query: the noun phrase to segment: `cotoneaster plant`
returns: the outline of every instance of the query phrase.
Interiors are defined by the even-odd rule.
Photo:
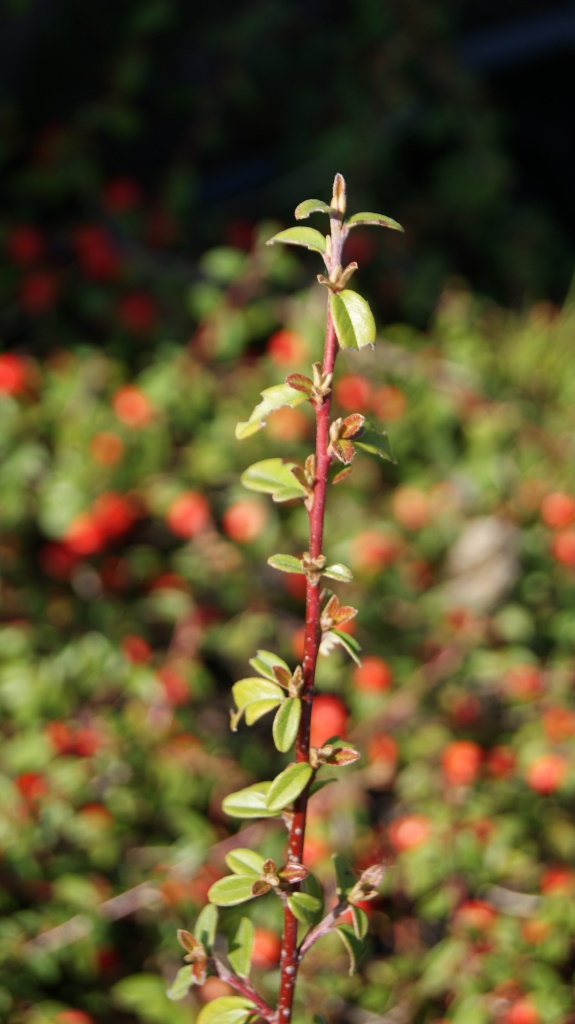
[[[347,286],[358,264],[343,265],[345,239],[355,226],[372,224],[402,231],[394,219],[375,213],[358,213],[346,219],[346,186],[341,174],[335,176],[331,204],[313,199],[302,202],[294,213],[298,221],[317,213],[329,217],[330,234],[326,236],[309,226],[295,226],[279,232],[267,244],[286,243],[305,247],[321,255],[327,272],[317,277],[328,293],[327,320],[323,361],[313,364],[311,376],[292,372],[283,382],[266,389],[247,421],[237,424],[236,437],[245,439],[264,426],[267,416],[279,407],[311,403],[316,417],[316,445],[303,466],[280,458],[269,458],[248,467],[241,480],[248,489],[269,494],[275,502],[303,501],[309,517],[309,549],[299,557],[285,553],[272,554],[267,563],[278,571],[306,576],[305,639],[302,663],[292,668],[276,654],[260,649],[250,661],[254,674],[235,683],[231,690],[236,707],[230,718],[233,731],[272,712],[273,743],[282,754],[293,750],[292,762],[272,780],[260,782],[225,797],[222,809],[235,819],[282,818],[288,834],[285,861],[281,866],[252,849],[237,847],[225,858],[231,874],[216,881],[208,892],[209,903],[200,913],[192,933],[181,929],[177,935],[187,954],[168,995],[175,1000],[184,997],[192,985],[202,985],[211,973],[232,987],[238,995],[217,997],[201,1008],[196,1024],[244,1024],[261,1020],[274,1024],[290,1024],[298,971],[304,956],[319,939],[335,930],[348,951],[352,972],[361,953],[369,919],[360,904],[375,897],[385,869],[377,862],[358,875],[340,854],[334,856],[337,902],[325,912],[322,886],[302,861],[309,799],[321,784],[324,770],[347,766],[361,757],[357,749],[335,736],[318,748],[309,744],[317,657],[339,644],[360,665],[358,643],[342,628],[358,613],[323,586],[323,579],[349,583],[353,577],[346,565],[330,562],[324,550],[324,524],[327,488],[347,478],[357,449],[394,461],[386,434],[373,430],[360,411],[332,419],[332,382],[339,349],[361,349],[375,344],[375,321],[365,298]],[[283,914],[279,988],[276,1007],[269,1005],[249,978],[255,925],[244,915],[228,939],[225,961],[216,942],[219,910],[250,902],[270,893],[282,902]]]

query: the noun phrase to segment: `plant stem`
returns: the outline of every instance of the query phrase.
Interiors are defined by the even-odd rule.
[[[308,573],[306,587],[305,632],[303,664],[302,712],[295,749],[297,763],[309,761],[311,716],[313,701],[317,660],[321,638],[320,619],[320,582]],[[308,511],[310,527],[309,554],[313,560],[322,554],[328,472],[331,460],[328,450],[331,401],[331,391],[324,395],[322,401],[315,403],[316,419],[315,481],[311,506]],[[277,1024],[290,1024],[295,986],[300,960],[297,949],[298,922],[286,903],[284,907],[284,922],[280,964],[280,985],[276,1018]],[[302,862],[310,783],[295,802],[289,827],[288,850],[288,862]],[[333,374],[338,347],[330,306],[328,301],[326,332],[322,370],[324,374]],[[335,214],[331,218],[331,255],[328,267],[330,272],[341,263],[342,250],[345,237],[340,216]]]

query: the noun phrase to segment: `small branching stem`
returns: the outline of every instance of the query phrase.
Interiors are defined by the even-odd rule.
[[[302,712],[295,750],[297,762],[308,762],[310,753],[310,729],[317,660],[321,638],[320,618],[321,614],[319,580],[308,574],[306,588],[305,632],[303,664]],[[316,472],[312,498],[308,510],[310,529],[309,554],[312,559],[320,558],[322,553],[328,473],[331,460],[329,451],[331,395],[331,390],[314,403],[316,414],[316,443],[315,460]],[[275,1024],[290,1024],[296,980],[301,957],[297,944],[298,922],[286,902],[284,906],[284,923],[280,963],[280,985]],[[288,861],[302,862],[305,835],[307,808],[312,779],[295,803],[289,827],[288,850]],[[327,263],[328,273],[341,263],[345,231],[341,217],[334,212],[331,221],[331,248]],[[338,348],[337,338],[328,300],[326,333],[322,369],[324,375],[333,374]]]
[[[217,957],[210,957],[208,960],[209,967],[214,971],[221,980],[232,987],[241,995],[252,1001],[257,1007],[259,1014],[267,1021],[271,1023],[274,1018],[274,1013],[272,1009],[258,993],[248,978],[241,977],[233,972]]]

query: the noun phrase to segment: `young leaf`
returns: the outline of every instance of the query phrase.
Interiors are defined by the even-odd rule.
[[[237,905],[252,899],[254,896],[252,889],[255,880],[253,874],[246,875],[234,874],[222,878],[216,881],[209,889],[207,895],[209,901],[215,905],[224,907]]]
[[[356,447],[370,453],[375,454],[387,461],[397,464],[396,460],[391,449],[388,436],[386,432],[378,432],[366,425],[360,439],[353,442]]]
[[[272,781],[267,794],[266,803],[269,811],[277,813],[287,807],[303,792],[313,773],[312,767],[308,762],[302,763],[293,763],[289,765]]]
[[[301,892],[296,892],[287,897],[287,903],[293,915],[302,923],[308,925],[314,924],[322,908],[321,901],[314,896]]]
[[[245,1024],[256,1011],[255,1005],[249,1000],[243,997],[225,996],[214,999],[203,1007],[196,1019],[196,1024]]]
[[[342,348],[353,348],[360,349],[365,346],[374,344],[376,336],[376,325],[369,305],[360,294],[345,288],[342,292],[330,294],[330,306],[336,333],[339,344]]]
[[[192,973],[191,965],[189,964],[180,967],[172,984],[166,993],[169,1000],[176,1001],[185,997],[194,983],[194,979]]]
[[[326,567],[322,571],[322,575],[342,582],[350,582],[354,579],[350,569],[344,565],[339,563],[337,563]]]
[[[248,848],[237,848],[226,855],[225,860],[227,865],[234,873],[242,875],[252,874],[257,877],[263,874],[265,859],[262,855]]]
[[[215,939],[218,920],[218,912],[216,907],[212,904],[207,904],[198,915],[194,929],[194,935],[197,940],[202,943],[207,952],[211,952]]]
[[[301,714],[301,700],[298,698],[292,698],[288,697],[281,705],[274,718],[272,732],[275,745],[278,750],[284,753],[288,751],[295,741],[299,725]]]
[[[295,211],[295,216],[296,220],[307,219],[311,213],[320,212],[330,214],[331,210],[330,206],[321,200],[313,199],[309,199],[298,204]]]
[[[232,694],[235,702],[238,709],[246,706],[257,701],[273,699],[279,701],[283,699],[283,690],[275,683],[268,679],[264,679],[257,677],[251,677],[239,681],[232,686]]]
[[[254,464],[247,468],[241,475],[241,482],[247,489],[270,494],[275,502],[292,500],[296,498],[302,498],[306,496],[306,488],[291,474],[291,468],[296,466],[296,463],[285,462],[278,458],[270,458]]]
[[[266,802],[267,794],[271,785],[270,781],[258,783],[227,795],[222,802],[223,811],[232,817],[247,818],[270,817],[276,816],[276,812],[269,809]]]
[[[336,876],[336,889],[339,901],[345,899],[356,883],[356,877],[352,867],[348,860],[340,854],[333,854],[332,859]]]
[[[228,959],[234,971],[241,977],[248,977],[250,969],[255,930],[252,921],[248,918],[242,916],[234,933],[230,938],[228,946]]]
[[[308,399],[312,397],[314,390],[314,385],[312,380],[307,376],[297,373],[291,373],[286,378],[286,383],[291,388],[303,393]]]
[[[286,671],[291,676],[291,672],[286,662],[274,653],[264,650],[258,650],[255,657],[249,660],[249,664],[264,677],[275,683],[276,678],[274,672],[274,668],[280,668]]]
[[[343,924],[338,926],[335,930],[341,939],[349,956],[350,962],[350,969],[349,974],[352,975],[356,972],[358,962],[364,951],[364,944],[355,934],[353,927]]]
[[[274,568],[284,572],[299,574],[305,574],[301,560],[292,555],[278,553],[268,558],[268,564]]]
[[[237,439],[244,439],[252,435],[265,425],[268,415],[279,408],[287,406],[293,408],[307,400],[308,395],[302,393],[301,389],[295,389],[286,384],[279,384],[270,387],[261,392],[262,401],[255,407],[247,421],[237,423],[235,434]]]
[[[258,701],[250,704],[245,708],[245,716],[247,725],[251,726],[270,711],[277,707],[280,702],[278,698]]]
[[[335,475],[332,480],[332,484],[337,484],[341,482],[349,476],[352,471],[351,466],[347,466]]]
[[[278,242],[298,245],[322,253],[326,253],[326,238],[317,230],[307,227],[293,227],[281,231],[268,240],[266,244],[271,245]]]
[[[346,465],[350,465],[354,458],[355,452],[353,443],[349,440],[343,438],[331,443],[329,447],[330,454],[334,455],[340,461]]]
[[[373,225],[385,227],[395,230],[404,231],[403,227],[396,221],[384,215],[376,213],[364,212],[360,212],[352,216],[346,221],[346,225],[350,228],[360,225]]]

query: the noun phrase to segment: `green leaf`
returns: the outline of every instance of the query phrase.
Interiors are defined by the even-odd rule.
[[[270,711],[277,707],[280,702],[279,699],[268,699],[255,702],[248,705],[245,710],[246,725],[251,726]]]
[[[275,745],[278,750],[284,753],[288,751],[295,741],[299,725],[301,714],[301,700],[298,698],[288,698],[282,703],[275,716],[272,731]]]
[[[222,802],[223,811],[232,817],[247,818],[270,817],[276,816],[276,812],[267,807],[266,797],[272,782],[265,781],[227,795]]]
[[[218,912],[216,908],[213,904],[207,904],[197,917],[193,932],[194,936],[205,948],[207,952],[211,952],[215,940],[218,921]]]
[[[255,930],[253,923],[249,918],[242,917],[234,933],[230,938],[228,945],[228,959],[234,971],[241,977],[248,977],[250,969]]]
[[[269,565],[283,572],[301,574],[305,574],[301,560],[288,554],[276,554],[269,557],[267,561]]]
[[[360,439],[353,442],[355,447],[376,455],[387,461],[397,464],[396,460],[391,449],[389,439],[386,432],[379,432],[370,427],[366,424],[364,431]]]
[[[301,892],[296,892],[287,897],[287,903],[293,915],[301,922],[307,925],[314,924],[322,907],[321,901],[314,896]]]
[[[343,924],[336,927],[335,931],[339,936],[345,947],[350,959],[350,969],[349,974],[352,975],[356,972],[358,962],[362,955],[365,949],[363,941],[356,937],[353,927]]]
[[[174,980],[166,993],[169,1000],[176,1001],[181,999],[186,996],[193,984],[192,970],[190,963],[181,967],[178,971]]]
[[[253,884],[255,879],[253,874],[246,875],[234,874],[220,879],[213,884],[208,891],[207,896],[210,902],[218,906],[233,906],[245,902],[254,898],[252,891]]]
[[[261,675],[277,684],[275,681],[274,668],[280,668],[286,671],[291,677],[291,672],[286,662],[274,653],[264,650],[258,650],[255,657],[249,660],[249,664]]]
[[[244,439],[252,435],[265,425],[268,415],[279,408],[287,406],[294,408],[308,399],[308,395],[304,394],[300,389],[295,389],[285,383],[272,386],[261,392],[262,400],[253,410],[248,421],[240,422],[236,425],[235,435],[237,439]]]
[[[356,883],[356,876],[350,863],[344,856],[338,853],[332,856],[332,860],[336,876],[336,889],[339,901],[345,899]]]
[[[325,894],[323,886],[314,874],[310,872],[302,885],[302,892],[315,898],[318,904],[318,908],[315,913],[315,917],[312,923],[314,924],[323,916]]]
[[[315,199],[310,199],[300,203],[296,208],[295,213],[296,220],[307,219],[311,213],[320,212],[330,214],[331,212],[331,207],[323,201]]]
[[[227,865],[234,873],[242,875],[252,874],[257,877],[262,875],[265,862],[265,858],[260,854],[248,848],[237,848],[226,855],[225,860]]]
[[[298,245],[322,253],[326,253],[326,238],[317,230],[307,227],[293,227],[284,230],[273,236],[266,244],[271,245],[278,242]]]
[[[366,300],[360,294],[345,288],[342,292],[330,294],[330,306],[335,329],[339,343],[342,348],[353,348],[360,349],[365,346],[374,344],[376,336],[376,327],[372,312]]]
[[[313,769],[308,762],[290,764],[272,781],[266,799],[266,805],[270,811],[279,812],[288,806],[303,792],[313,773]]]
[[[251,1001],[243,997],[227,996],[212,1000],[203,1007],[196,1019],[196,1024],[246,1024],[250,1016],[255,1013],[256,1007]]]
[[[363,939],[367,933],[369,924],[368,914],[360,907],[354,905],[351,906],[352,920],[354,931],[358,939]]]
[[[361,666],[361,660],[359,656],[360,646],[356,639],[343,631],[332,629],[325,636],[322,640],[327,639],[344,648],[344,649],[357,665]]]
[[[257,677],[251,677],[239,681],[232,686],[232,694],[235,702],[238,709],[243,708],[252,703],[264,700],[272,700],[281,701],[283,698],[283,690],[275,683],[270,680]]]
[[[349,218],[346,223],[349,228],[360,225],[375,225],[389,228],[395,230],[404,231],[403,227],[397,222],[391,218],[377,213],[365,212],[360,212]]]
[[[295,463],[285,462],[279,458],[271,458],[253,464],[244,471],[241,476],[241,482],[247,489],[270,494],[275,502],[292,500],[296,498],[306,497],[306,491],[303,485],[291,474],[291,467],[297,468]]]
[[[337,563],[326,567],[322,571],[322,575],[329,578],[344,582],[351,582],[353,579],[353,575],[350,569],[346,566],[340,563]]]

